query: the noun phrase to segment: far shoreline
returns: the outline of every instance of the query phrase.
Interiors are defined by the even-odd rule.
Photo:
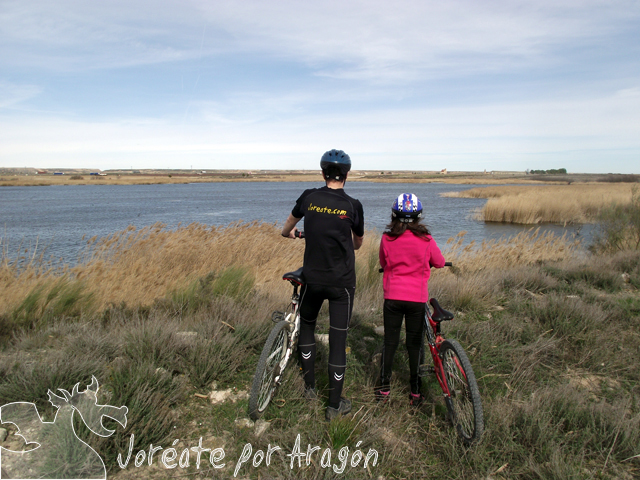
[[[120,170],[58,169],[42,171],[31,168],[0,168],[0,186],[97,185],[136,185],[235,182],[322,182],[320,171],[263,170],[257,171],[251,170]],[[416,183],[479,184],[557,184],[615,182],[639,182],[640,175],[622,174],[528,174],[524,172],[461,172],[356,170],[351,172],[348,178],[349,182]]]

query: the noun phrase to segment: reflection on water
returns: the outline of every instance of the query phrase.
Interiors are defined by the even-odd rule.
[[[232,222],[260,220],[281,225],[304,189],[319,187],[321,183],[277,182],[257,182],[253,183],[215,183],[148,185],[91,185],[0,188],[0,219],[2,246],[11,259],[20,251],[46,248],[46,257],[62,258],[69,263],[74,263],[86,244],[86,240],[94,236],[102,237],[125,229],[130,225],[140,228],[159,222],[171,227],[193,223],[212,225],[226,225]],[[466,242],[493,239],[516,234],[532,227],[479,222],[473,218],[473,213],[484,205],[484,199],[442,197],[441,193],[469,189],[478,185],[418,184],[393,184],[358,182],[347,182],[346,192],[361,201],[364,207],[366,228],[382,231],[390,219],[391,206],[396,196],[404,192],[413,192],[422,200],[425,220],[436,240],[443,246],[447,239],[466,230]],[[558,234],[578,235],[588,241],[592,230],[591,226],[582,227],[545,225],[540,230],[550,230]]]

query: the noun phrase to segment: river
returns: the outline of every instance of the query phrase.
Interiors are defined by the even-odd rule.
[[[11,259],[27,251],[28,255],[45,253],[45,258],[62,259],[64,263],[74,264],[86,245],[86,239],[96,236],[103,237],[122,230],[132,225],[138,228],[161,222],[171,228],[196,222],[209,225],[225,225],[240,220],[247,222],[257,220],[282,225],[302,190],[322,186],[320,182],[234,182],[228,183],[165,184],[159,185],[87,185],[0,187],[0,234],[3,254]],[[413,192],[421,199],[424,209],[424,218],[434,237],[441,244],[462,231],[466,231],[465,241],[491,239],[517,234],[532,227],[481,222],[474,218],[474,213],[483,206],[486,200],[445,197],[440,195],[445,192],[465,190],[479,185],[458,185],[431,183],[418,184],[351,182],[346,185],[346,192],[361,201],[364,208],[366,228],[382,231],[389,220],[391,206],[398,193]],[[589,236],[590,226],[585,227],[545,225],[542,230]]]

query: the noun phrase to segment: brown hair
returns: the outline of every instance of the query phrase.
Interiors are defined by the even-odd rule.
[[[411,222],[408,223],[402,222],[397,218],[392,217],[391,222],[386,226],[387,230],[383,233],[389,236],[391,240],[393,240],[403,234],[407,230],[411,231],[415,236],[428,240],[426,237],[431,234],[426,225],[422,224],[420,218],[417,218]]]

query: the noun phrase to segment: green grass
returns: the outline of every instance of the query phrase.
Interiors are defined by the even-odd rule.
[[[236,461],[248,443],[254,452],[278,445],[270,466],[245,464],[237,476],[248,478],[485,478],[561,479],[565,478],[630,479],[640,473],[640,368],[640,304],[637,287],[620,275],[638,275],[640,253],[624,253],[493,271],[459,273],[455,278],[434,276],[429,288],[446,309],[465,313],[441,326],[446,336],[457,339],[467,351],[477,377],[483,401],[486,429],[482,443],[469,448],[463,446],[450,426],[439,386],[431,376],[425,379],[427,402],[417,410],[408,406],[409,370],[404,344],[396,352],[390,402],[382,407],[373,400],[373,388],[379,365],[371,361],[383,342],[373,329],[382,323],[380,277],[368,261],[359,267],[361,274],[348,341],[349,353],[344,395],[353,401],[352,415],[327,423],[323,417],[328,397],[327,348],[319,345],[316,372],[320,401],[310,402],[303,398],[303,382],[296,367],[290,369],[263,419],[271,424],[259,438],[252,428],[241,428],[236,421],[247,417],[247,400],[214,405],[193,395],[217,388],[249,389],[259,353],[272,325],[270,312],[283,306],[270,296],[253,292],[253,280],[235,268],[196,281],[188,288],[144,309],[121,304],[97,313],[83,307],[89,300],[65,283],[36,291],[13,313],[23,327],[13,332],[0,357],[0,402],[33,401],[50,418],[53,411],[47,400],[46,390],[88,384],[93,374],[99,379],[101,402],[130,408],[126,429],[108,420],[116,435],[102,440],[80,426],[80,435],[100,452],[113,475],[118,471],[116,453],[126,454],[131,433],[135,435],[134,454],[152,444],[167,447],[177,438],[182,446],[196,446],[199,437],[225,447],[227,467],[220,471],[206,470],[208,476],[232,477]],[[342,475],[320,465],[321,455],[328,448],[336,465],[341,451],[378,451],[378,464],[367,469],[346,467]],[[302,452],[310,445],[320,447],[309,466],[290,468],[290,453],[299,434]],[[327,310],[321,310],[317,333],[327,332]],[[196,474],[195,466],[171,473]]]
[[[223,297],[230,299],[238,303],[242,303],[252,296],[255,280],[248,268],[231,266],[219,272],[211,272],[205,276],[193,282],[184,289],[171,292],[165,301],[166,308],[170,308],[178,315],[185,315],[192,314],[199,309],[207,307],[218,298]]]
[[[0,344],[4,343],[9,338],[22,330],[38,330],[46,327],[52,322],[64,317],[68,321],[74,321],[83,316],[90,317],[94,311],[92,294],[86,292],[85,286],[82,282],[64,277],[55,279],[47,281],[33,288],[27,295],[23,301],[8,314],[3,316],[0,323]]]

